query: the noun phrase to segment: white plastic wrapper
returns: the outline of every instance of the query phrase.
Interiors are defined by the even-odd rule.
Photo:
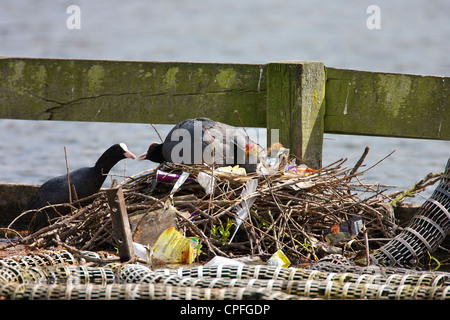
[[[213,193],[215,184],[215,179],[210,175],[204,172],[200,172],[198,175],[197,180],[200,185],[204,188],[206,194],[209,194]]]
[[[258,179],[253,179],[248,181],[247,181],[241,194],[241,198],[245,199],[241,203],[238,207],[237,205],[238,210],[236,213],[238,217],[236,220],[236,228],[232,237],[229,242],[231,243],[239,228],[242,223],[242,221],[246,219],[249,214],[250,209],[256,199],[257,195],[251,197],[247,197],[256,191],[258,184]]]

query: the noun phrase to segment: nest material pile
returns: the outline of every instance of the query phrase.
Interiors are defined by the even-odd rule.
[[[280,249],[293,261],[311,261],[317,258],[321,250],[327,247],[324,234],[334,226],[355,217],[363,219],[366,237],[370,240],[370,249],[375,249],[393,237],[397,228],[390,203],[392,199],[380,185],[367,185],[361,182],[360,178],[366,170],[358,172],[361,161],[353,168],[344,167],[346,159],[342,159],[317,171],[281,172],[269,176],[218,174],[218,169],[205,166],[189,166],[164,163],[159,167],[128,178],[120,185],[123,190],[127,212],[130,218],[136,215],[149,214],[168,205],[177,216],[177,229],[187,237],[197,237],[202,246],[200,260],[206,260],[215,255],[228,256],[250,255],[269,256]],[[55,223],[22,239],[20,243],[37,243],[44,245],[64,244],[82,250],[114,250],[110,212],[105,192],[101,191],[93,196],[71,203],[72,213],[57,219]],[[174,183],[160,182],[157,178],[158,169],[173,174],[189,173],[190,180],[186,181],[175,193],[171,193]],[[214,190],[209,195],[196,179],[201,172],[214,176]],[[248,181],[257,179],[256,191],[243,197],[242,193]],[[363,232],[358,233],[355,243],[363,244],[358,249],[364,249]],[[236,214],[240,208],[250,214],[239,218]],[[239,229],[233,240],[229,241],[239,224]],[[51,207],[56,210],[65,204]],[[245,201],[252,198],[253,203]],[[91,201],[87,206],[81,204]]]

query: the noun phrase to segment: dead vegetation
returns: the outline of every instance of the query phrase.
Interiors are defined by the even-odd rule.
[[[361,180],[361,176],[372,167],[362,170],[367,148],[357,164],[349,169],[344,158],[316,171],[302,168],[296,172],[287,171],[268,176],[242,175],[220,172],[215,168],[204,166],[189,166],[164,163],[159,167],[128,178],[120,185],[123,190],[127,212],[130,218],[137,216],[143,217],[156,211],[171,212],[176,218],[177,229],[186,236],[198,238],[202,248],[201,261],[216,255],[226,256],[255,255],[266,257],[281,249],[293,261],[313,261],[324,254],[345,250],[354,253],[366,250],[368,242],[372,250],[377,248],[393,237],[400,227],[395,222],[392,203],[399,203],[394,198],[402,193],[386,194],[387,189],[380,185],[366,185]],[[102,191],[90,197],[62,205],[54,205],[47,208],[53,210],[69,206],[73,209],[71,214],[57,218],[53,224],[34,233],[21,238],[17,243],[43,247],[57,244],[88,251],[105,250],[114,251],[110,210],[105,192]],[[353,218],[359,218],[365,227],[350,238],[331,238],[324,236],[338,225]],[[174,182],[161,182],[157,177],[158,170],[177,175],[187,172],[190,178],[174,191]],[[213,192],[209,193],[197,180],[200,173],[206,173],[214,177]],[[249,181],[255,181],[256,190],[246,190]],[[438,175],[432,177],[431,185],[439,179]],[[8,228],[13,228],[14,221]]]

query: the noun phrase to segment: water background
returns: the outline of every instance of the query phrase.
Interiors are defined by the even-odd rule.
[[[319,60],[332,67],[375,71],[450,76],[450,1],[444,0],[349,1],[319,0],[298,1],[288,0],[186,0],[126,1],[112,0],[104,1],[0,0],[0,57],[21,57],[165,61],[247,63],[264,63],[283,60]],[[43,121],[0,120],[0,182],[42,183],[50,178],[66,173],[65,145],[70,169],[93,165],[101,153],[113,143],[126,142],[130,150],[137,155],[145,151],[150,143],[159,140],[150,124],[121,124]],[[396,186],[393,190],[404,190],[431,172],[442,171],[450,155],[450,141],[441,141],[335,135],[325,134],[323,164],[328,164],[340,158],[349,158],[348,165],[353,166],[368,145],[371,149],[365,163],[370,166],[394,150],[394,154],[363,176],[365,183],[377,182]],[[149,162],[127,161],[117,165],[111,173],[133,175],[154,165]],[[65,23],[70,16],[65,9],[73,3],[81,8],[81,30],[69,30]],[[381,29],[369,30],[365,24],[370,15],[366,12],[367,6],[377,4],[381,11]],[[167,125],[156,125],[163,138],[171,127]],[[421,203],[431,193],[432,188],[413,201]],[[263,131],[259,138],[265,139]]]

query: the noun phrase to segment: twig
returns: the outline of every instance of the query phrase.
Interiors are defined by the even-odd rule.
[[[392,155],[396,150],[393,150],[393,151],[383,158],[381,159],[373,165],[365,170],[359,173],[360,174],[362,174],[370,170],[386,159]],[[349,175],[349,177],[353,176],[354,174],[353,175]]]
[[[353,175],[359,168],[362,164],[368,153],[370,149],[367,145],[363,153],[360,158],[357,162],[352,170],[351,169],[350,175]]]
[[[250,138],[241,119],[239,114],[238,110],[236,110],[233,112],[237,115],[238,119],[240,122],[244,131],[245,131],[247,137]]]
[[[66,166],[67,174],[68,187],[69,193],[69,202],[71,205],[72,201],[72,196],[70,180],[69,169],[67,157],[66,148],[64,145],[64,150]]]
[[[189,227],[193,229],[206,244],[210,250],[210,251],[214,253],[214,252],[223,256],[228,256],[227,254],[223,252],[210,242],[208,237],[191,221],[188,219],[184,218],[184,216],[177,210],[175,210],[175,212],[179,217],[181,219],[187,223]]]
[[[161,142],[165,142],[164,141],[156,128],[152,122],[151,125],[157,134],[159,138],[161,141]]]
[[[395,208],[399,206],[404,200],[405,198],[410,197],[414,197],[414,195],[412,194],[423,191],[426,187],[432,185],[438,181],[443,174],[443,172],[438,172],[440,173],[431,173],[427,174],[424,178],[417,182],[411,187],[406,190],[399,195],[393,200],[392,200],[390,204]],[[432,181],[428,183],[425,183],[432,179],[436,179]]]
[[[58,231],[59,228],[67,226],[68,222],[75,219],[89,211],[91,208],[92,210],[92,205],[87,205],[89,206],[84,207],[77,212],[72,215],[66,216],[61,219],[53,224],[38,230],[34,233],[27,236],[27,237],[23,238],[21,242],[26,243],[34,239],[40,238],[53,234]]]
[[[364,237],[365,246],[366,252],[366,265],[368,268],[370,264],[370,260],[369,243],[368,237],[367,230],[364,222],[363,224],[362,230]]]
[[[213,189],[210,193],[208,208],[207,214],[209,215],[211,211],[213,199],[214,199],[215,185],[214,180],[215,154],[215,150],[214,139],[211,135],[208,129],[209,128],[204,127],[209,136],[210,141],[210,145],[212,145],[212,152],[213,160],[211,166],[211,176]],[[223,153],[222,156],[223,158]]]
[[[51,208],[55,209],[56,208],[63,208],[70,207],[74,209],[75,209],[77,208],[72,206],[82,203],[87,202],[98,197],[102,194],[103,194],[103,190],[99,192],[94,194],[90,196],[74,201],[73,201],[71,205],[66,203],[62,204],[54,204],[48,205],[39,209],[31,209],[23,212],[14,219],[7,227],[7,228],[11,228],[14,223],[22,217],[26,215],[27,214],[36,212]]]
[[[112,221],[112,219],[108,219],[97,231],[92,237],[81,249],[84,250],[89,250],[89,249],[91,246],[105,230],[108,226],[109,227]]]
[[[23,239],[22,235],[17,231],[13,229],[7,228],[0,228],[1,231],[5,231],[4,236],[8,241],[11,245],[12,244],[14,243],[9,239],[7,235],[9,231],[10,232],[13,233],[19,236],[21,240]]]

